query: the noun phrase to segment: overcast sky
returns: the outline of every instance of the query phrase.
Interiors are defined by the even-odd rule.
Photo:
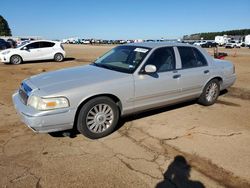
[[[152,0],[148,1],[144,0],[62,0],[28,0],[24,1],[20,0],[5,0],[1,2],[0,13],[9,23],[13,35],[18,36],[40,36],[51,39],[59,39],[76,36],[82,38],[122,39],[141,39],[176,38],[181,37],[185,34],[190,34],[200,32],[218,31],[234,29],[250,28],[250,0],[239,0],[235,1],[217,0]]]

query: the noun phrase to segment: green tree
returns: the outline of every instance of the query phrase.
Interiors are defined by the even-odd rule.
[[[12,36],[11,31],[9,27],[8,23],[0,14],[0,36]]]
[[[205,40],[214,40],[215,36],[231,35],[232,36],[239,35],[243,37],[244,36],[250,34],[250,29],[239,29],[237,30],[233,30],[218,32],[211,32],[199,33],[188,35],[186,35],[184,39],[191,39],[193,40],[203,38]],[[195,37],[197,38],[194,38]]]

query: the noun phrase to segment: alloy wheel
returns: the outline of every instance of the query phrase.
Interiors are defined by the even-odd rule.
[[[97,104],[89,111],[86,117],[86,123],[87,127],[91,132],[96,133],[101,133],[108,129],[111,125],[113,121],[114,117],[114,114],[112,109],[109,105],[105,104]]]
[[[209,86],[207,87],[206,92],[206,98],[208,102],[210,102],[214,101],[217,97],[219,90],[218,85],[216,83],[212,82],[211,82]]]

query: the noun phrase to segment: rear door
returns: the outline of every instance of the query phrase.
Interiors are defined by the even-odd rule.
[[[53,59],[55,54],[53,46],[55,46],[55,43],[51,42],[43,41],[45,42],[40,42],[41,57],[40,58],[41,60],[52,59]]]
[[[209,78],[210,72],[209,66],[207,61],[203,54],[196,48],[192,47],[178,47],[178,51],[180,56],[181,62],[181,69],[178,70],[178,72],[181,76],[180,83],[181,91],[182,89],[181,96],[184,97],[191,96],[195,97],[200,95],[204,86]]]

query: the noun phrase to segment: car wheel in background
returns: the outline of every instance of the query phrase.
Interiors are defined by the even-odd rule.
[[[54,61],[58,62],[62,62],[64,58],[63,54],[59,53],[56,53],[54,57]]]
[[[22,63],[22,59],[21,56],[17,55],[14,55],[10,57],[10,63],[13,64],[18,65],[16,64],[21,64]]]
[[[114,130],[118,122],[119,116],[119,111],[118,107],[115,102],[111,99],[107,97],[98,97],[93,99],[92,99],[85,104],[84,104],[80,110],[77,121],[77,127],[78,131],[84,135],[89,138],[94,139],[100,138],[108,135]]]
[[[218,80],[216,79],[212,79],[214,80],[209,81],[206,85],[203,90],[203,92],[199,98],[198,101],[199,103],[205,106],[207,106],[211,105],[215,103],[219,95],[220,91],[220,84]]]

